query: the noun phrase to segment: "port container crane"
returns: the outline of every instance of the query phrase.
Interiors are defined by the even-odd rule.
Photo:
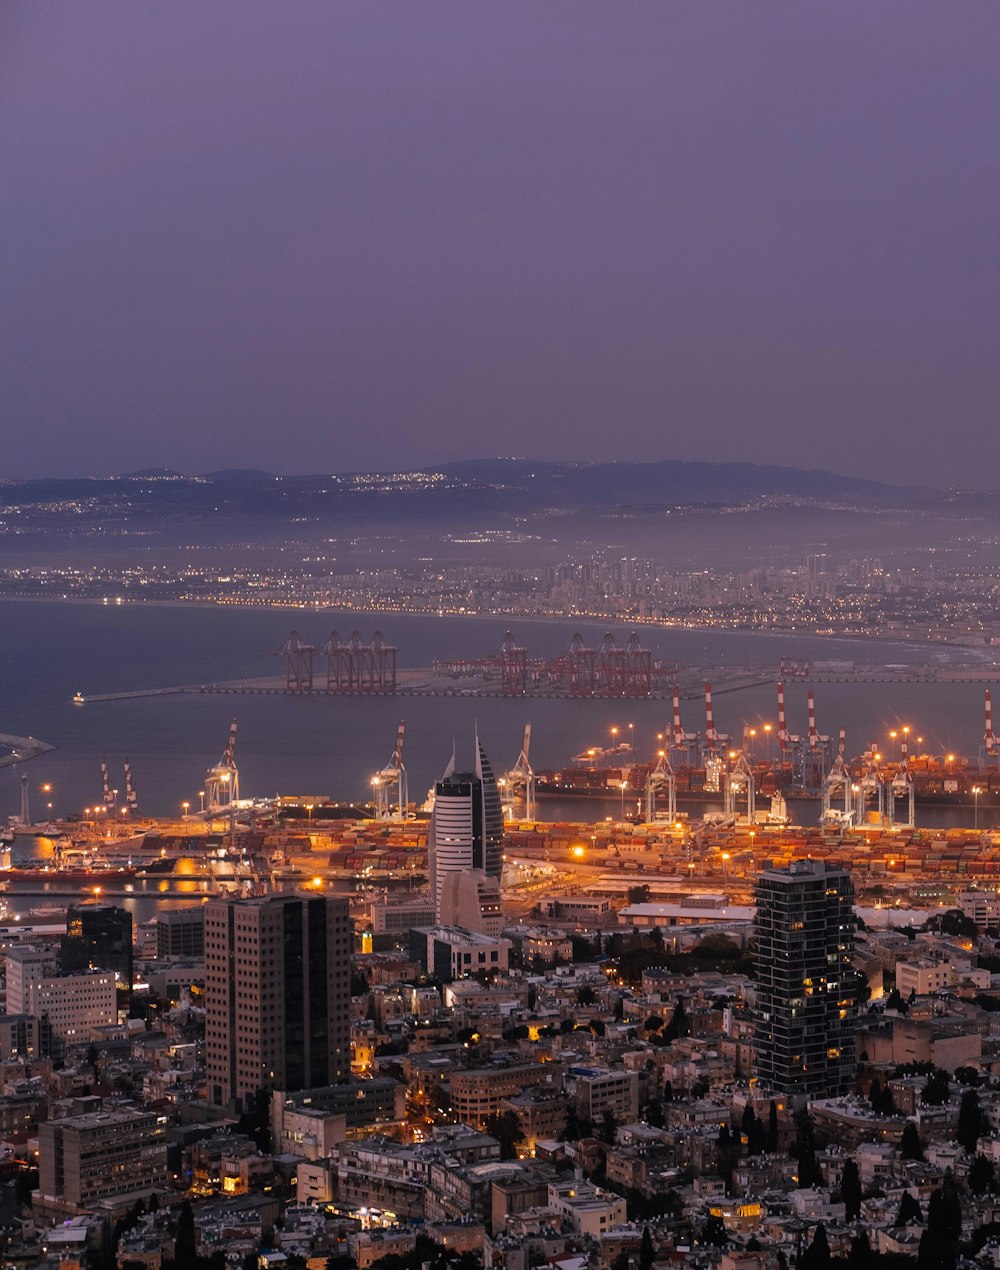
[[[515,765],[498,780],[504,805],[505,818],[514,819],[518,803],[523,803],[525,820],[532,821],[536,818],[535,776],[530,760],[531,725],[530,721],[525,724],[522,747]]]
[[[372,783],[374,795],[375,819],[380,820],[405,820],[408,809],[408,795],[407,774],[403,759],[405,732],[405,721],[401,720],[398,726],[395,748],[389,763],[372,777]],[[396,812],[392,811],[391,794],[394,789],[396,796]]]
[[[736,817],[739,813],[739,804],[741,799],[745,800],[747,824],[754,825],[756,821],[755,798],[755,783],[752,770],[743,751],[737,751],[732,756],[732,765],[729,771],[725,773],[724,788],[724,807],[726,817]]]
[[[230,728],[227,746],[219,762],[206,773],[205,782],[205,810],[210,816],[220,812],[227,812],[232,814],[239,799],[239,774],[235,759],[235,749],[237,734],[237,721],[233,718]]]
[[[646,806],[646,823],[653,823],[656,819],[658,799],[665,793],[667,801],[666,816],[671,824],[675,822],[677,817],[676,779],[666,750],[659,750],[657,763],[648,773],[645,786]]]

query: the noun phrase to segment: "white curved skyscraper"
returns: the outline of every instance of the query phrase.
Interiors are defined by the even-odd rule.
[[[454,754],[441,780],[436,783],[428,846],[431,893],[434,900],[436,920],[441,921],[441,897],[444,877],[450,873],[480,870],[490,877],[500,878],[503,831],[503,816],[499,793],[490,763],[477,736],[475,770],[471,772],[456,772]]]

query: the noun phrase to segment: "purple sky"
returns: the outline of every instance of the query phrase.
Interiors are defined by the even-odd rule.
[[[546,458],[720,458],[814,466],[889,480],[998,486],[1000,162],[1000,9],[995,0],[713,3],[709,0],[526,2],[171,0],[170,4],[4,0],[0,23],[0,476],[95,473],[161,465],[194,471],[237,465],[291,472],[393,467],[501,453]]]

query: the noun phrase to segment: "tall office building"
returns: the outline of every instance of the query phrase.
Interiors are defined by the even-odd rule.
[[[88,905],[70,905],[67,914],[67,935],[61,938],[60,963],[67,973],[82,973],[91,969],[113,970],[119,989],[129,994],[133,986],[133,918],[128,910],[112,905]]]
[[[442,778],[435,786],[435,798],[429,836],[429,863],[431,894],[434,900],[436,920],[442,922],[442,896],[444,879],[450,873],[480,870],[490,877],[499,878],[501,873],[503,829],[503,814],[497,784],[484,749],[477,735],[475,771],[471,772],[456,772],[454,754]]]
[[[835,1096],[850,1091],[854,1080],[854,1039],[856,1000],[851,961],[854,942],[853,884],[847,871],[824,861],[802,860],[782,869],[765,867],[756,884],[756,1073],[762,1085],[795,1098]]]
[[[211,900],[205,907],[206,1021],[206,1072],[209,1103],[241,1110],[261,1091],[291,1091],[335,1084],[348,1078],[350,1071],[350,976],[354,934],[346,899],[276,895],[259,898]]]

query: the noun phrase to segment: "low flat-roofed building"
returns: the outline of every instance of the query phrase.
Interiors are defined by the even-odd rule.
[[[108,1197],[126,1193],[161,1191],[167,1180],[167,1151],[162,1126],[154,1113],[128,1110],[102,1111],[45,1122],[39,1126],[39,1198],[47,1204],[52,1201],[72,1209],[82,1209]]]
[[[614,1228],[625,1224],[627,1219],[627,1207],[625,1199],[612,1192],[604,1190],[587,1181],[573,1179],[562,1182],[549,1182],[547,1206],[566,1220],[572,1229],[578,1233],[598,1239]]]

